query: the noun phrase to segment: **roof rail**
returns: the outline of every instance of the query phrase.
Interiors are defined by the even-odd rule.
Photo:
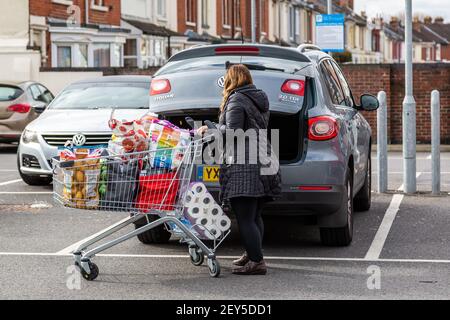
[[[298,46],[297,49],[299,51],[302,53],[306,51],[307,50],[321,51],[323,50],[319,47],[315,45],[311,44],[302,44]]]

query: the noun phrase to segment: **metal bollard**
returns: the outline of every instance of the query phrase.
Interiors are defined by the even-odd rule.
[[[438,90],[434,90],[431,95],[431,122],[432,138],[431,136],[432,144],[432,151],[431,155],[432,159],[432,194],[436,195],[440,194],[440,94]]]
[[[386,94],[383,90],[378,93],[378,98],[380,106],[377,112],[377,150],[378,172],[378,179],[377,184],[378,192],[381,193],[387,192],[388,188],[388,170],[387,147],[387,101]]]

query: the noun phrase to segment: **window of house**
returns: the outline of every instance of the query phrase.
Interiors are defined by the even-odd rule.
[[[105,1],[103,0],[91,0],[91,8],[95,10],[104,11],[108,11],[108,7],[105,5]]]
[[[230,15],[232,7],[232,1],[228,0],[222,0],[222,22],[223,26],[228,27],[230,27],[231,23]]]
[[[266,28],[266,1],[264,0],[260,0],[260,29],[263,33],[267,32]]]
[[[295,41],[296,17],[296,11],[294,7],[290,5],[289,10],[289,22],[288,20],[289,26],[289,37],[291,41]]]
[[[202,27],[204,28],[208,28],[209,26],[209,0],[202,0]]]
[[[69,67],[69,69],[72,65],[72,57],[71,59],[72,54],[72,50],[71,46],[58,46],[57,49],[57,67],[62,67],[60,68]]]
[[[426,61],[430,61],[431,59],[431,48],[427,48],[426,51]]]
[[[110,64],[114,67],[122,67],[122,50],[123,46],[121,44],[117,43],[113,44],[110,45],[113,47],[113,53],[114,61]]]
[[[78,49],[79,63],[79,67],[84,67],[84,68],[88,67],[88,45],[86,44],[79,44]]]
[[[93,45],[93,47],[94,67],[110,67],[111,65],[111,51],[110,44],[108,43],[97,43]]]
[[[195,13],[195,1],[193,0],[185,0],[186,4],[186,22],[191,24],[195,23],[196,19],[195,18],[196,14]]]
[[[298,44],[299,43],[301,42],[300,31],[301,20],[300,17],[300,10],[298,9],[294,11],[296,16],[295,18],[296,22],[295,27],[295,40]]]
[[[138,65],[137,43],[137,39],[127,39],[124,48],[124,63],[125,67],[137,67]]]
[[[166,18],[166,0],[157,0],[157,15],[162,18]]]
[[[242,27],[241,9],[241,1],[239,0],[235,0],[235,21],[234,26],[235,24],[236,28],[240,30]]]

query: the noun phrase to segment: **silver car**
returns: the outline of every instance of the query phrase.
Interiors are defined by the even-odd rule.
[[[32,81],[18,82],[10,82],[0,81],[0,142],[7,143],[15,143],[19,142],[21,134],[26,126],[43,112],[47,106],[54,98],[53,94],[43,85]]]
[[[265,213],[279,216],[288,215],[305,215],[312,216],[320,228],[322,244],[334,246],[345,246],[351,244],[353,233],[353,210],[369,210],[371,202],[371,128],[360,111],[365,110],[371,111],[378,109],[378,100],[370,95],[363,95],[358,103],[354,98],[350,88],[338,64],[328,55],[310,45],[303,45],[296,49],[262,45],[234,45],[212,45],[193,48],[177,53],[153,76],[149,110],[179,125],[185,125],[184,116],[190,116],[196,120],[206,120],[217,121],[223,86],[223,77],[228,65],[243,63],[250,69],[255,85],[266,92],[269,98],[271,111],[270,128],[280,130],[280,148],[279,155],[281,166],[283,189],[282,198],[268,206]],[[204,181],[212,192],[218,192],[218,168],[204,165],[197,169],[197,178]]]
[[[52,158],[58,155],[58,147],[62,147],[68,141],[76,140],[83,141],[83,145],[106,145],[111,137],[111,131],[108,124],[113,109],[115,109],[114,117],[118,119],[134,120],[148,113],[149,105],[149,94],[151,78],[146,76],[112,76],[86,80],[75,83],[67,87],[58,95],[41,115],[27,126],[21,137],[17,157],[17,162],[20,175],[27,184],[34,185],[43,185],[52,183]]]

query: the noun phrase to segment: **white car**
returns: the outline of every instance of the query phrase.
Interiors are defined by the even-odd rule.
[[[18,170],[24,182],[30,185],[44,185],[52,183],[52,159],[58,155],[58,147],[64,146],[67,141],[72,141],[76,145],[106,145],[111,137],[111,130],[107,124],[114,108],[114,118],[118,119],[135,120],[149,112],[149,99],[151,76],[111,76],[77,82],[69,86],[58,95],[40,116],[26,127],[21,137],[17,157]]]

